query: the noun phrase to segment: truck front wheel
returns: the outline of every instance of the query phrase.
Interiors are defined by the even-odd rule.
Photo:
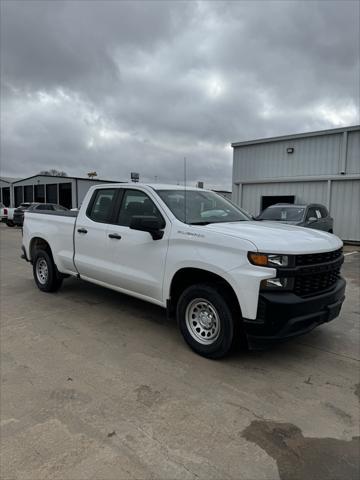
[[[61,286],[63,279],[59,275],[56,267],[54,263],[52,258],[47,251],[43,250],[36,251],[33,261],[33,274],[36,284],[41,291],[48,292],[54,292],[58,290]]]
[[[234,337],[234,322],[231,310],[222,293],[214,285],[200,284],[189,286],[183,293],[179,299],[177,306],[177,318],[180,330],[185,340],[192,349],[197,353],[205,357],[215,359],[224,357],[230,350],[232,346]]]

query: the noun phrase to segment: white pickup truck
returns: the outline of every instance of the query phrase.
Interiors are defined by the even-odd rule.
[[[29,202],[23,202],[17,207],[16,208],[6,207],[1,204],[0,211],[0,221],[6,223],[8,227],[14,227],[15,225],[14,218],[15,210],[17,210],[17,208],[27,208],[32,204]]]
[[[270,342],[287,339],[306,332],[338,316],[344,299],[345,283],[340,273],[343,257],[341,240],[332,234],[288,225],[251,221],[240,209],[212,191],[178,186],[133,184],[96,185],[88,191],[79,212],[26,212],[23,230],[22,257],[32,263],[35,282],[40,290],[50,292],[57,290],[66,276],[72,276],[143,299],[166,308],[169,314],[175,314],[183,337],[193,350],[206,357],[219,358],[226,355],[238,340],[246,341],[250,348],[262,347]]]

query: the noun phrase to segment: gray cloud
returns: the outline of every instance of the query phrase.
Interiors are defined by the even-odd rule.
[[[182,158],[187,156],[189,181],[205,180],[206,184],[229,187],[231,183],[231,141],[359,123],[359,3],[355,1],[309,2],[282,1],[264,2],[172,2],[158,1],[100,2],[92,1],[50,2],[12,1],[1,2],[1,77],[2,89],[1,174],[20,177],[47,168],[59,168],[71,174],[82,175],[95,168],[103,178],[128,179],[130,170],[138,170],[144,180],[178,181],[182,179]]]

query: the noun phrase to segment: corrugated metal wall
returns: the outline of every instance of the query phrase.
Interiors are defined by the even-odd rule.
[[[236,147],[234,151],[233,183],[250,180],[287,177],[323,175],[335,175],[341,172],[341,146],[343,139],[343,134],[339,134],[320,136],[298,139],[294,141],[283,141]],[[294,147],[294,153],[290,154],[286,153],[287,147]]]
[[[359,211],[360,203],[360,180],[331,180],[330,199],[330,213],[334,219],[334,233],[344,240],[351,241],[360,241],[360,215]],[[241,204],[244,209],[255,215],[260,214],[261,196],[295,195],[297,203],[319,203],[327,205],[327,191],[328,185],[327,181],[312,182],[271,183],[267,184],[246,184],[242,186],[242,200]]]
[[[260,214],[261,198],[262,196],[295,195],[297,203],[306,203],[313,202],[325,204],[327,203],[326,195],[327,195],[327,181],[322,181],[320,182],[303,182],[281,183],[257,184],[253,184],[243,185],[242,190],[242,207],[255,215]]]
[[[48,176],[36,175],[38,176],[30,177],[30,178],[18,181],[13,184],[14,188],[16,186],[37,185],[40,184],[69,183],[73,181],[72,177],[66,177]]]
[[[349,181],[351,180],[343,181],[340,180],[331,182],[331,197],[330,210],[331,214],[334,218],[334,232],[343,239],[350,241],[360,241],[360,215],[359,211],[360,205],[360,180]]]
[[[360,131],[355,131],[353,132],[349,132],[348,136],[347,155],[347,166],[346,170],[348,174],[360,174]]]
[[[275,141],[235,146],[234,151],[233,176],[233,200],[251,213],[257,215],[260,211],[262,196],[295,195],[297,203],[321,203],[329,207],[335,222],[334,230],[342,239],[352,241],[360,241],[360,220],[359,216],[360,196],[360,182],[359,178],[344,180],[349,175],[356,176],[360,175],[360,130],[357,126],[332,133],[285,140],[280,139]],[[286,147],[294,147],[294,154],[288,154]],[[298,177],[313,177],[308,180]],[[292,181],[300,178],[298,182]]]

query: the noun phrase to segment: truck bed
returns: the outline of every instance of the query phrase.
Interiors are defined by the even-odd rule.
[[[44,211],[39,210],[38,211],[34,211],[26,212],[26,215],[47,215],[58,216],[73,217],[77,217],[79,212],[77,211],[70,211],[72,210],[64,211],[50,211],[42,210]]]
[[[29,245],[28,239],[36,237],[42,238],[52,245],[52,250],[55,262],[63,273],[67,273],[72,274],[77,272],[73,262],[74,252],[74,232],[78,211],[67,211],[61,212],[43,211],[41,212],[25,212],[24,223],[23,228],[24,244]],[[30,252],[26,251],[27,258],[31,258]]]

